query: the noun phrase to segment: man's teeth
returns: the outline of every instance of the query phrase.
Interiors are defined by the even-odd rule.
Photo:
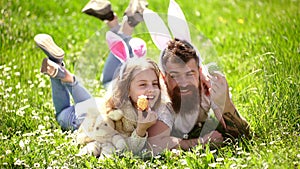
[[[184,93],[189,91],[186,89],[184,90],[180,90],[180,92]]]

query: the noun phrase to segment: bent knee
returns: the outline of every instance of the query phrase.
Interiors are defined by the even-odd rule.
[[[73,131],[79,128],[78,120],[76,120],[75,109],[75,108],[73,105],[62,110],[56,117],[56,119],[63,130],[69,130]]]

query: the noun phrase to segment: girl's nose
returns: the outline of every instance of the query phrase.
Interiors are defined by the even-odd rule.
[[[153,93],[155,88],[153,85],[149,85],[147,89],[147,93]]]

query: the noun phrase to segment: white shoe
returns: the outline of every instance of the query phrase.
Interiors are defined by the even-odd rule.
[[[114,14],[111,8],[111,3],[107,0],[90,0],[85,6],[82,10],[82,12],[95,17],[103,21],[105,20],[109,20],[110,21],[114,19]]]

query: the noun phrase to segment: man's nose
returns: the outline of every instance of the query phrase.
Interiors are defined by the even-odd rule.
[[[188,81],[185,77],[181,77],[176,80],[178,85],[178,86],[183,87],[189,86],[188,85]]]

